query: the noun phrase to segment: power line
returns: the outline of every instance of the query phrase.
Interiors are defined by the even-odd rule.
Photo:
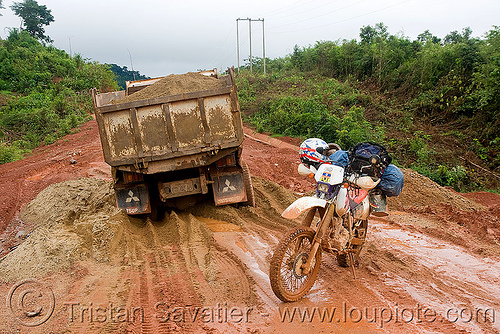
[[[341,20],[321,25],[310,27],[297,29],[286,31],[272,31],[274,34],[291,33],[299,31],[316,29],[352,20],[357,18],[362,17],[388,9],[406,3],[412,0],[406,0],[395,4],[391,5],[372,11]],[[276,29],[281,27],[288,26],[293,24],[311,20],[320,17],[336,12],[363,2],[365,0],[362,0],[343,7],[330,12],[319,15],[292,23],[269,28],[267,29]],[[229,59],[235,55],[236,49],[231,52],[223,52],[221,57],[222,59],[219,64],[219,68]],[[245,36],[238,46],[243,45],[248,40],[248,36]],[[304,1],[297,1],[285,7],[290,7]],[[322,5],[305,11],[310,11],[324,6]],[[230,33],[229,33],[222,45],[224,45],[229,37]],[[304,5],[313,1],[309,1],[303,4]],[[291,14],[286,16],[291,16],[295,14]],[[295,8],[293,8],[287,10],[289,11]],[[276,12],[276,10],[271,12]]]
[[[223,57],[220,63],[221,65],[230,58],[234,56],[236,54],[236,50],[235,49],[231,47],[231,51],[228,50],[224,55],[225,55],[224,59]],[[240,46],[247,42],[248,40],[248,36],[245,36],[241,42],[240,40]]]
[[[391,8],[397,6],[398,6],[404,3],[412,1],[413,0],[407,0],[395,4],[393,5],[387,6],[380,9],[376,10],[363,14],[352,17],[342,20],[329,23],[317,26],[292,30],[279,32],[275,31],[271,32],[274,34],[289,33],[291,33],[299,31],[310,30],[324,27],[336,24],[341,23],[358,18],[362,17]],[[276,28],[278,27],[273,27]]]
[[[326,4],[324,3],[321,5],[311,8],[303,10],[301,10],[298,12],[284,15],[280,16],[272,16],[273,19],[280,19],[292,16],[298,15],[302,15],[303,13],[312,11],[332,4],[332,2],[328,0]],[[297,8],[298,10],[298,7]]]
[[[231,58],[236,54],[236,50],[233,49],[231,53],[230,54],[226,53],[225,52],[226,56],[220,62],[218,67],[222,67],[223,63],[227,61],[227,60]],[[244,44],[248,41],[248,36],[245,36],[242,41],[239,42],[240,46]]]
[[[227,41],[228,42],[230,35],[234,34],[234,27],[231,29],[230,29],[224,40],[220,45],[220,46],[217,51],[211,58],[209,62],[210,63],[214,63],[219,56],[219,55],[221,51],[226,45]]]
[[[361,0],[359,1],[354,3],[337,9],[329,12],[325,13],[309,18],[294,22],[278,26],[273,27],[269,28],[272,30],[273,29],[280,28],[286,26],[292,25],[303,22],[308,21],[321,17],[334,13],[353,6],[365,1],[366,0]]]
[[[305,0],[300,0],[282,7],[281,8],[270,11],[259,16],[263,17],[264,16],[269,16],[273,13],[277,12],[281,12],[282,13],[291,10],[291,9],[284,9],[290,7],[291,7],[295,5],[304,1]],[[304,5],[314,1],[315,0],[309,0],[311,1],[307,1]],[[295,8],[291,8],[293,9]]]

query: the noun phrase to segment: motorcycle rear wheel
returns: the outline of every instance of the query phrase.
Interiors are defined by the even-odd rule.
[[[270,272],[269,276],[272,289],[276,296],[281,300],[285,302],[292,302],[301,299],[312,287],[316,279],[319,270],[321,257],[321,246],[317,251],[310,270],[308,274],[304,275],[301,267],[307,260],[312,247],[312,242],[315,234],[314,230],[308,227],[300,226],[289,231],[282,239],[276,248],[270,263]]]

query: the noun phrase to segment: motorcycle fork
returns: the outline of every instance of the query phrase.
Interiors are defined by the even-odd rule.
[[[304,264],[302,269],[303,275],[308,275],[311,269],[312,263],[314,260],[317,252],[321,244],[321,242],[332,219],[335,209],[334,205],[327,204],[327,206],[314,236],[312,243],[312,247],[310,252],[308,256],[307,262]]]
[[[311,209],[310,209],[307,214],[302,223],[303,226],[311,227],[311,225],[313,221],[317,211],[321,219],[325,214],[326,209],[321,207],[315,207]]]

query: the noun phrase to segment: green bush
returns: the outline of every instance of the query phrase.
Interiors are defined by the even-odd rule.
[[[416,157],[420,163],[428,163],[432,162],[432,158],[433,154],[432,150],[429,147],[430,135],[423,134],[423,131],[415,131],[412,138],[408,139],[406,144],[407,144],[409,154]]]
[[[261,103],[259,111],[249,120],[256,126],[259,131],[268,131],[272,133],[305,138],[310,137],[318,137],[328,142],[335,142],[343,147],[347,148],[352,146],[359,142],[369,140],[383,140],[384,137],[382,128],[378,128],[374,130],[370,123],[364,118],[363,114],[364,108],[353,106],[345,112],[342,107],[334,111],[328,109],[326,105],[320,102],[318,98],[309,97],[285,96]]]
[[[29,152],[29,150],[24,148],[23,147],[22,143],[18,142],[15,142],[10,145],[0,142],[0,164],[2,164],[13,161],[21,159],[24,155],[25,154]]]
[[[412,165],[412,170],[413,169],[421,174],[430,178],[430,179],[443,186],[452,187],[456,191],[469,191],[475,189],[478,185],[472,181],[468,171],[467,171],[465,167],[458,165],[451,167],[443,165],[425,165],[421,164],[419,165]]]
[[[28,95],[12,99],[4,107],[0,109],[0,126],[23,139],[19,145],[25,149],[31,149],[42,143],[49,144],[64,135],[70,133],[71,129],[75,127],[87,119],[90,111],[89,104],[85,102],[86,97],[67,92],[68,96],[59,95],[53,90],[49,90],[44,93],[33,92]],[[3,141],[4,145],[8,143],[8,138],[3,137]]]

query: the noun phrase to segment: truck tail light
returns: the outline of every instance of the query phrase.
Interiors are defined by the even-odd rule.
[[[123,179],[124,183],[131,183],[135,182],[142,181],[144,180],[143,175],[139,173],[123,172]]]
[[[234,166],[236,166],[236,156],[233,154],[231,154],[217,161],[217,167]]]

